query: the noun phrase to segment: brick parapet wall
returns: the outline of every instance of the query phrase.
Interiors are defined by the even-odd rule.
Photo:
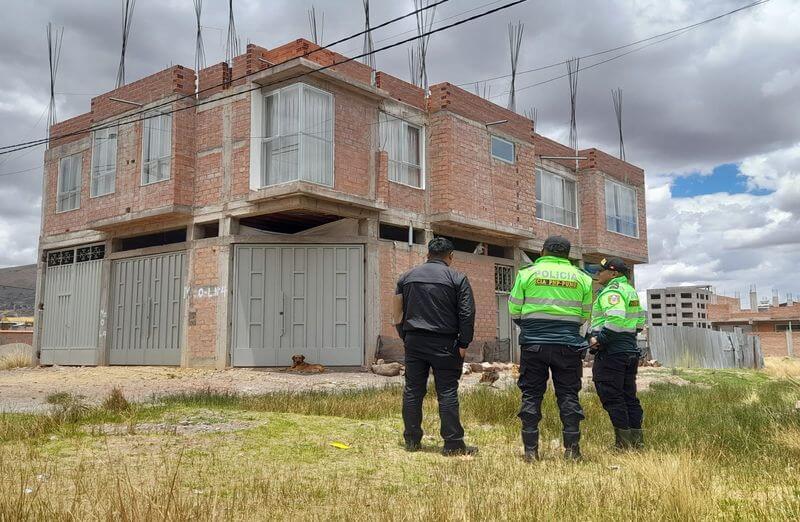
[[[21,343],[32,345],[33,341],[33,330],[0,330],[0,346],[8,344]]]
[[[393,99],[400,101],[418,108],[422,110],[426,109],[426,105],[425,91],[421,88],[382,71],[376,72],[376,87],[387,92]]]

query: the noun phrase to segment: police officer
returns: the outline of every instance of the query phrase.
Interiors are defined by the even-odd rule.
[[[396,296],[402,296],[402,319],[396,327],[405,345],[405,382],[402,411],[405,429],[404,434],[406,449],[411,452],[420,449],[422,435],[422,402],[427,390],[429,371],[433,369],[441,426],[440,433],[444,441],[443,454],[447,456],[477,453],[477,448],[466,446],[464,442],[464,430],[460,422],[457,390],[466,349],[473,339],[475,312],[473,292],[466,276],[451,268],[454,246],[449,239],[436,237],[429,242],[427,262],[402,275],[397,283]]]
[[[590,318],[592,295],[592,281],[590,276],[571,264],[568,258],[571,246],[566,238],[552,235],[544,243],[541,257],[518,272],[509,300],[509,310],[515,323],[521,328],[519,339],[521,349],[520,374],[518,385],[522,392],[522,404],[519,414],[522,424],[522,436],[525,460],[538,460],[539,422],[541,418],[541,403],[546,389],[549,374],[551,371],[563,429],[563,441],[566,459],[580,459],[580,421],[585,418],[577,396],[582,384],[582,359],[588,344],[579,331],[581,324]]]
[[[592,337],[590,341],[593,352],[597,350],[593,365],[593,380],[599,397],[604,408],[608,413],[615,431],[615,447],[622,449],[643,447],[643,436],[642,427],[643,411],[636,395],[636,379],[640,354],[637,344],[636,333],[643,328],[645,321],[645,312],[640,305],[638,294],[628,280],[629,268],[621,258],[612,257],[601,261],[601,269],[596,280],[603,286],[593,306],[591,328]]]

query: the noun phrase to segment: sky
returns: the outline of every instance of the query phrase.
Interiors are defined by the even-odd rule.
[[[615,155],[618,145],[611,89],[622,88],[626,159],[646,170],[649,264],[637,267],[638,290],[669,285],[710,284],[724,294],[745,293],[753,283],[764,298],[775,292],[800,294],[800,149],[800,0],[772,0],[766,3],[696,28],[596,67],[590,65],[637,47],[582,60],[578,81],[577,120],[579,147],[596,146]],[[525,25],[518,72],[609,49],[704,20],[751,3],[747,0],[688,1],[684,0],[529,0],[521,5],[431,36],[428,54],[429,83],[445,81],[466,85],[510,73],[507,23],[522,21]],[[62,54],[56,85],[57,117],[61,120],[88,111],[91,97],[114,88],[121,44],[121,2],[105,0],[4,0],[0,28],[0,146],[45,137],[49,77],[45,28],[48,22],[64,27]],[[234,0],[235,23],[243,48],[248,41],[269,48],[309,34],[307,10],[313,5],[324,14],[323,44],[363,29],[362,0]],[[137,0],[125,65],[129,82],[175,64],[194,67],[195,23],[192,0]],[[0,267],[35,262],[40,223],[41,171],[44,149],[39,147],[0,158]],[[517,76],[517,109],[537,108],[537,131],[564,143],[568,141],[570,107],[567,78],[539,84],[567,72],[564,65]],[[208,65],[223,61],[228,2],[205,0],[202,23]],[[505,1],[450,0],[436,9],[441,26],[498,6]],[[378,69],[408,80],[408,47],[402,46],[375,55]],[[412,0],[371,0],[372,26],[413,9]],[[416,25],[411,18],[375,32],[376,48],[412,35]],[[510,80],[504,77],[487,83],[491,100],[505,106]],[[334,48],[345,55],[359,54],[363,44],[359,38]]]

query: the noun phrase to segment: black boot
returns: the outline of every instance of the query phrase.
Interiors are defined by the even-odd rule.
[[[615,436],[615,445],[616,449],[621,450],[625,450],[631,448],[631,430],[629,429],[614,428]]]
[[[580,431],[563,431],[563,441],[565,450],[564,457],[567,460],[572,460],[574,461],[581,460],[582,456],[580,450],[579,444],[580,438]]]
[[[632,448],[640,450],[644,449],[643,430],[640,428],[636,429],[630,429],[631,435],[630,440]]]
[[[473,446],[468,446],[464,444],[463,440],[459,441],[450,443],[449,442],[445,442],[442,452],[442,456],[456,456],[473,455],[478,452],[478,448]]]
[[[407,440],[405,440],[405,450],[408,452],[415,452],[420,450],[421,448],[421,442],[417,441]]]
[[[524,460],[527,462],[539,461],[538,449],[539,443],[539,431],[538,430],[522,430],[522,437],[524,448]]]

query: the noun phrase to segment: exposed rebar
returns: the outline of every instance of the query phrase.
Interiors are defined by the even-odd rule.
[[[55,95],[55,85],[60,56],[64,30],[63,27],[59,29],[53,27],[52,23],[48,22],[46,30],[48,49],[48,53],[50,80],[49,88],[50,96],[48,110],[48,117],[47,121],[48,133],[51,126],[57,122]]]
[[[122,37],[121,54],[117,77],[116,86],[118,88],[125,84],[125,58],[131,29],[134,6],[136,0],[122,0],[123,9],[122,18]]]
[[[524,25],[520,20],[515,24],[509,22],[508,29],[510,50],[511,72],[511,84],[509,94],[508,110],[516,111],[516,100],[515,83],[517,67],[524,29]]]

